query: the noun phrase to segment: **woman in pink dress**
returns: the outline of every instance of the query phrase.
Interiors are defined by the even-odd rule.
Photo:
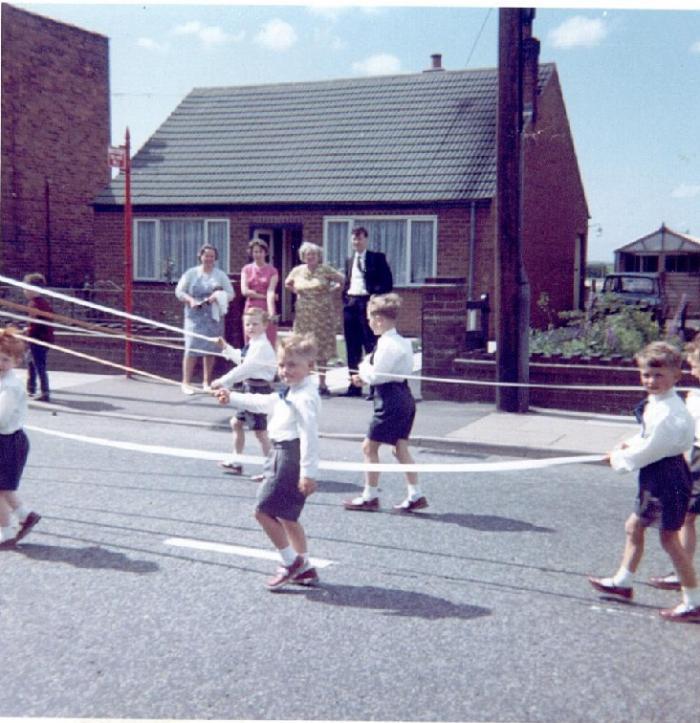
[[[274,348],[276,341],[277,326],[276,305],[276,289],[278,282],[278,273],[274,266],[267,262],[268,246],[266,242],[261,239],[254,239],[249,242],[248,247],[252,262],[242,267],[241,274],[241,291],[246,300],[244,310],[251,308],[260,308],[266,311],[270,318],[267,328],[267,337]]]

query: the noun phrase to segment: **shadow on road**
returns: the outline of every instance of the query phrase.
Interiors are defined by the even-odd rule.
[[[449,618],[472,619],[490,615],[491,609],[471,605],[455,604],[444,599],[422,593],[403,590],[370,586],[327,585],[302,590],[309,601],[328,605],[378,610],[382,615],[406,617],[415,617],[432,620]]]
[[[444,513],[440,514],[419,512],[421,513],[410,515],[412,519],[425,519],[443,523],[452,524],[480,531],[507,532],[530,532],[553,533],[557,531],[553,528],[538,526],[528,522],[512,518],[503,517],[495,515],[483,515],[452,513]]]
[[[42,561],[66,563],[79,568],[98,569],[108,569],[139,574],[146,574],[159,571],[159,565],[153,562],[138,560],[132,560],[124,554],[110,551],[98,546],[93,546],[80,548],[29,544],[22,544],[17,547],[15,551],[31,559]]]

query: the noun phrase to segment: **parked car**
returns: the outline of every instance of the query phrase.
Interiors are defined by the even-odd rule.
[[[658,322],[660,326],[664,323],[668,313],[666,295],[664,290],[663,277],[662,273],[626,272],[615,272],[606,275],[602,285],[601,295],[610,296],[625,304],[636,305],[641,308],[652,312],[652,318]]]

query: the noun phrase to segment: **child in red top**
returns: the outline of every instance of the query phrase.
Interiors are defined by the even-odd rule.
[[[34,320],[29,324],[26,335],[32,339],[49,343],[53,343],[54,335],[52,327],[38,320],[42,318],[47,319],[53,312],[52,306],[45,296],[36,291],[24,289],[23,293],[28,302],[29,314]],[[38,375],[40,389],[40,394],[35,398],[39,401],[50,402],[50,396],[47,363],[48,347],[30,342],[29,347],[30,355],[27,366],[27,393],[32,396],[36,395],[36,383]],[[24,283],[39,287],[46,287],[46,278],[40,273],[25,274]]]

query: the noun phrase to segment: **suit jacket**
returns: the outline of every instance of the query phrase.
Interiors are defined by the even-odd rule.
[[[383,294],[392,291],[393,285],[393,278],[392,273],[384,253],[371,251],[368,249],[365,255],[365,269],[364,274],[366,287],[369,294]],[[350,285],[350,281],[354,259],[354,255],[346,259],[345,268],[345,276],[344,295],[346,295]]]

